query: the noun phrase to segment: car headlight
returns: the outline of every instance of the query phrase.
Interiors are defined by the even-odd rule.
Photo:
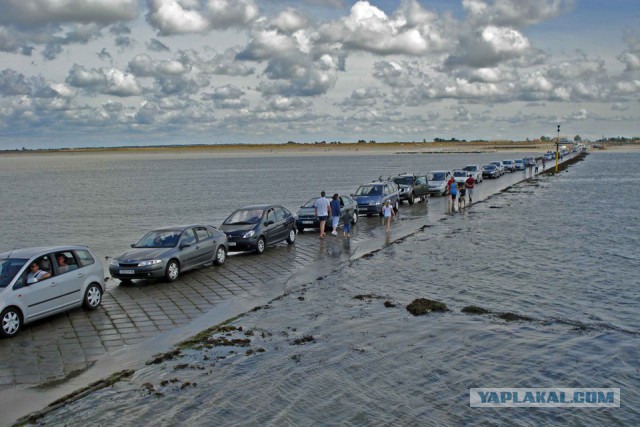
[[[139,262],[138,265],[140,267],[152,266],[153,265],[159,264],[163,261],[162,260],[156,259],[154,260],[147,260]]]
[[[115,267],[119,267],[119,263],[116,259],[112,259],[110,262],[110,265]]]
[[[382,202],[378,201],[374,204],[377,206],[382,204]]]
[[[253,237],[255,234],[255,230],[250,230],[243,235],[243,239],[247,239]]]

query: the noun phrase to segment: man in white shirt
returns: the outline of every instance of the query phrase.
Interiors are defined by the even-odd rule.
[[[325,226],[327,219],[330,215],[330,201],[325,197],[325,193],[323,190],[321,193],[321,197],[317,199],[314,204],[315,212],[316,217],[320,220],[320,238],[323,239],[325,238]]]

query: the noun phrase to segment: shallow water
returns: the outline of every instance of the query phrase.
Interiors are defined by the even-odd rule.
[[[251,339],[250,347],[216,347],[199,351],[187,350],[181,358],[138,371],[132,380],[122,382],[54,412],[44,419],[45,423],[80,425],[89,417],[96,424],[122,425],[143,424],[154,418],[158,425],[299,424],[435,425],[494,424],[636,425],[640,420],[636,408],[640,404],[638,308],[637,273],[640,269],[637,226],[640,195],[640,155],[597,153],[557,176],[524,182],[424,230],[365,259],[354,260],[320,279],[303,285],[264,309],[251,313],[232,323],[243,328],[227,337]],[[470,387],[620,387],[622,408],[594,409],[558,408],[476,409],[468,407]],[[420,296],[445,302],[452,311],[413,318],[404,306]],[[467,315],[459,311],[472,304],[497,312],[510,312],[531,317],[531,321],[506,322],[493,315]],[[297,345],[294,340],[311,335],[309,342]],[[397,305],[385,308],[384,300]],[[624,170],[624,179],[615,178]]]

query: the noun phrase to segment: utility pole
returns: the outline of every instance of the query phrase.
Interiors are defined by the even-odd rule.
[[[560,131],[560,125],[557,125],[557,131],[556,150],[556,160],[555,171],[556,175],[558,173],[559,159],[559,145],[560,141],[559,137]]]

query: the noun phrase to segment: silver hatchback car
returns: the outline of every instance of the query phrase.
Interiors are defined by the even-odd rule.
[[[100,305],[105,288],[103,267],[93,252],[85,246],[57,246],[19,249],[0,253],[0,337],[14,337],[26,323],[82,305],[87,309],[95,309]]]

